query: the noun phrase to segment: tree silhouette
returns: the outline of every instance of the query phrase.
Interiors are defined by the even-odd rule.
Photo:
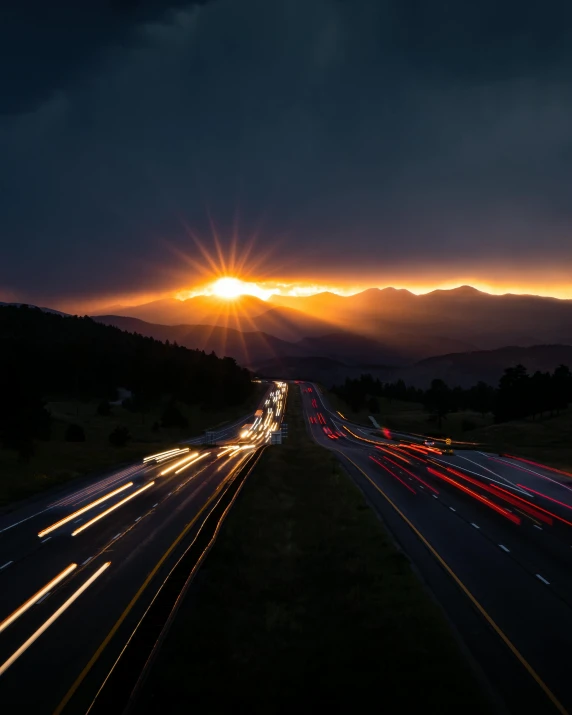
[[[84,430],[82,426],[75,423],[70,423],[67,427],[65,433],[65,440],[69,442],[85,442],[86,439]]]
[[[425,392],[425,406],[429,411],[437,420],[439,429],[441,429],[443,420],[451,410],[451,391],[443,380],[439,379],[432,380],[431,387]]]
[[[100,404],[116,397],[118,388],[129,390],[133,396],[130,408],[140,412],[144,421],[148,404],[167,398],[176,398],[187,405],[196,404],[208,408],[214,404],[220,407],[239,404],[251,395],[254,388],[249,371],[237,365],[234,360],[166,343],[98,323],[87,317],[70,317],[47,313],[35,308],[8,306],[0,306],[0,443],[4,448],[21,449],[30,454],[29,440],[50,438],[50,415],[45,409],[43,397],[48,394],[63,399],[73,399],[79,408],[80,401],[96,399]]]
[[[128,428],[124,426],[116,426],[112,431],[109,436],[109,441],[113,446],[118,447],[126,446],[125,445],[131,438]]]

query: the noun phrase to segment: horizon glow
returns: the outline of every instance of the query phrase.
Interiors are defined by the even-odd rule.
[[[361,284],[345,284],[332,281],[325,283],[288,280],[273,281],[253,279],[243,281],[239,279],[242,288],[236,295],[252,295],[266,301],[270,300],[273,296],[292,297],[307,297],[326,292],[342,296],[350,296],[374,288],[381,290],[389,287],[406,290],[416,295],[422,295],[437,290],[451,290],[463,286],[468,286],[492,295],[528,295],[565,300],[572,300],[572,285],[563,283],[527,285],[516,285],[508,283],[488,282],[472,278],[455,280],[439,281],[421,284],[406,281],[384,282],[368,281]],[[20,295],[0,296],[6,302],[26,303],[55,309],[72,314],[88,314],[113,312],[123,308],[128,308],[163,299],[175,299],[182,301],[190,298],[216,296],[214,287],[217,280],[189,287],[152,293],[136,293],[98,297],[75,296],[64,299],[52,296],[28,298]]]

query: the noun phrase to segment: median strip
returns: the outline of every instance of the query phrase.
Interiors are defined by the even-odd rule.
[[[490,712],[440,611],[415,576],[406,557],[397,550],[358,489],[331,453],[309,440],[296,387],[289,391],[285,420],[289,427],[288,442],[265,451],[223,526],[220,536],[179,614],[136,705],[138,715],[157,713],[166,701],[173,711],[185,711],[191,701],[196,712],[212,712],[216,692],[216,712],[294,712],[302,707],[316,711],[334,702],[337,710],[360,712],[373,702],[398,703],[403,712],[462,712],[466,715]],[[447,673],[447,686],[443,689],[443,673]]]

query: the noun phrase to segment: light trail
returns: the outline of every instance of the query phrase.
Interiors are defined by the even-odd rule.
[[[381,467],[396,479],[411,492],[416,494],[415,490],[413,489],[405,482],[388,468],[380,462],[374,457],[370,455],[370,459]]]
[[[46,595],[59,583],[77,568],[77,563],[72,563],[25,602],[9,616],[5,620],[0,623],[0,633],[2,632],[10,625],[14,622],[38,601]]]
[[[61,526],[71,521],[76,517],[92,509],[96,506],[100,504],[134,485],[130,482],[112,491],[69,515],[38,533],[38,537],[42,538],[44,536],[52,532]]]
[[[192,461],[185,464],[177,470],[176,469],[175,474],[179,474],[185,470],[189,467],[195,464],[203,458],[209,455],[210,453],[211,452],[206,452],[193,459]]]
[[[33,633],[0,667],[0,676],[44,633],[72,604],[109,566],[112,562],[106,562],[78,589],[72,595],[64,604]]]
[[[408,464],[412,463],[407,459],[401,455],[396,453],[390,449],[385,448],[377,445],[376,449],[387,453],[392,455],[392,456],[397,458]]]
[[[186,462],[195,458],[198,454],[200,453],[196,452],[180,460],[173,464],[169,467],[160,472],[159,476],[163,476],[175,470]]]
[[[162,458],[171,455],[176,456],[181,453],[189,451],[188,447],[184,448],[176,448],[159,453],[148,456],[142,459],[144,463],[153,460],[157,458]]]
[[[452,485],[471,496],[503,516],[517,524],[521,524],[521,519],[505,509],[497,505],[487,498],[479,494],[441,473],[428,466],[427,471]]]
[[[133,498],[149,488],[156,482],[152,481],[111,507],[95,517],[88,522],[72,532],[72,536],[75,536],[91,526],[92,525],[129,501]]]

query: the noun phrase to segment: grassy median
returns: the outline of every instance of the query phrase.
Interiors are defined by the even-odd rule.
[[[404,556],[395,547],[359,491],[328,451],[316,445],[307,435],[302,415],[298,388],[291,388],[286,414],[290,435],[286,445],[267,449],[244,488],[173,627],[143,693],[137,712],[148,714],[161,712],[167,702],[171,713],[285,713],[330,710],[402,712],[477,713],[490,712],[442,614],[421,585]]]

